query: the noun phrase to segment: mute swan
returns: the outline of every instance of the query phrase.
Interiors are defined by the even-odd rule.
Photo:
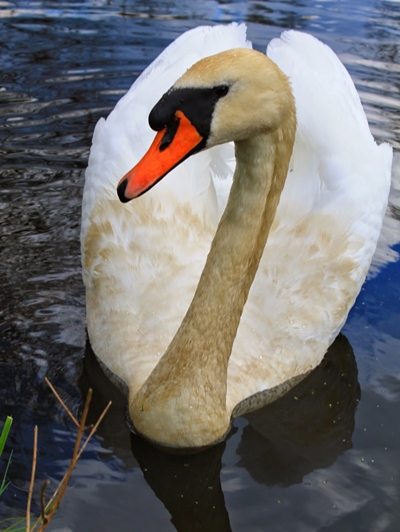
[[[333,51],[309,35],[289,31],[271,42],[266,55],[252,50],[245,36],[245,26],[201,27],[186,33],[172,43],[133,85],[106,120],[101,119],[95,129],[84,189],[81,243],[83,270],[87,299],[87,326],[92,347],[106,372],[129,392],[129,414],[135,430],[159,445],[184,448],[206,446],[221,440],[229,430],[231,418],[278,398],[317,366],[340,330],[363,283],[375,249],[387,203],[390,180],[391,149],[387,144],[375,145],[353,83]],[[158,131],[155,138],[146,122],[148,114],[151,127]],[[231,141],[235,142],[236,170],[232,181],[235,162]],[[170,170],[169,175],[143,196]]]

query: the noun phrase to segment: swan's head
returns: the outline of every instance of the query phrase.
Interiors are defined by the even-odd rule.
[[[149,123],[151,128],[158,132],[151,146],[139,163],[122,178],[118,186],[118,194],[121,201],[126,202],[146,192],[171,170],[191,155],[207,148],[230,141],[243,141],[261,133],[275,131],[290,117],[294,118],[294,102],[288,80],[281,70],[262,53],[247,49],[233,49],[203,59],[192,66],[163,96],[149,114]]]

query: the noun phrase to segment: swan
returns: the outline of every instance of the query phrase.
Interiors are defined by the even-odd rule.
[[[136,431],[155,444],[175,448],[199,448],[219,442],[228,433],[232,418],[271,402],[289,390],[319,364],[344,323],[364,281],[377,243],[389,193],[392,151],[388,144],[376,145],[351,78],[332,50],[311,36],[290,30],[270,42],[266,55],[251,48],[244,25],[200,27],[181,35],[145,70],[107,118],[100,120],[95,129],[83,191],[81,244],[83,275],[86,290],[88,335],[94,351],[104,370],[127,394],[130,421]]]

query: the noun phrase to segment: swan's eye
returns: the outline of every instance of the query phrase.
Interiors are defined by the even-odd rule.
[[[222,85],[215,87],[215,92],[218,97],[219,98],[223,97],[227,94],[229,90],[229,86],[227,85]]]

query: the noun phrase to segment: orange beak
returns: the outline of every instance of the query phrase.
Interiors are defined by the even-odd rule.
[[[175,167],[197,150],[204,139],[183,112],[179,110],[175,112],[175,119],[178,123],[176,131],[171,141],[165,139],[170,134],[167,127],[157,133],[150,147],[146,153],[133,169],[132,169],[120,180],[117,190],[119,198],[123,202],[127,202],[139,196],[147,191]]]

